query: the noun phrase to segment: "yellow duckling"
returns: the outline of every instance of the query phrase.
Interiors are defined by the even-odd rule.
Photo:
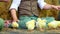
[[[28,27],[28,30],[33,30],[35,26],[35,20],[30,20],[32,21],[28,21],[26,24],[27,29]]]
[[[16,22],[13,22],[12,25],[13,28],[18,28],[19,26],[20,25]]]
[[[44,29],[46,26],[46,20],[44,18],[43,20],[39,18],[38,18],[36,23],[36,27],[40,30],[44,30]]]
[[[58,25],[59,28],[60,26],[60,21],[56,21]]]
[[[48,23],[48,27],[51,28],[52,28],[56,29],[58,25],[56,21],[51,21],[53,22]]]

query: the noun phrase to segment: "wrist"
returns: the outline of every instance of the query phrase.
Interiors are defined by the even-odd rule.
[[[54,5],[51,5],[51,8],[54,9]]]
[[[14,22],[19,22],[19,20],[17,19],[15,20],[12,21]]]

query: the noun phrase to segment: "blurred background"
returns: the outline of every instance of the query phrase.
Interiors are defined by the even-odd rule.
[[[0,18],[2,18],[6,20],[8,19],[12,19],[9,11],[9,8],[12,2],[12,0],[10,0],[8,3],[4,2],[0,2]],[[56,10],[52,9],[50,10],[42,10],[42,13],[41,11],[39,17],[47,17],[45,16],[49,17],[47,16],[52,16],[56,18],[56,20],[60,20],[60,13],[59,15],[60,12]],[[59,2],[60,0],[45,0],[46,3],[55,5],[59,5]]]
[[[0,18],[2,18],[6,20],[7,19],[11,19],[10,15],[9,8],[11,4],[12,0],[8,1],[10,2],[0,2]]]

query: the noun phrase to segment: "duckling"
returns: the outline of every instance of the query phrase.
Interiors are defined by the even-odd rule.
[[[44,30],[46,26],[46,20],[44,18],[43,20],[40,18],[38,18],[36,23],[36,27],[41,31],[45,31]]]
[[[30,20],[32,21],[28,21],[26,24],[27,29],[28,27],[28,31],[33,31],[35,27],[35,20]]]
[[[53,22],[48,23],[48,27],[51,28],[56,29],[58,25],[56,21],[51,21]]]
[[[19,24],[16,22],[12,22],[12,27],[15,29],[19,27]]]

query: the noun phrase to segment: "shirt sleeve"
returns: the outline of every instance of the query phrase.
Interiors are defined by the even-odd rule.
[[[14,9],[13,8],[17,10],[18,10],[18,7],[21,1],[22,0],[13,0],[11,5],[10,8],[10,9]]]
[[[38,0],[38,4],[41,9],[45,8],[43,7],[48,3],[44,2],[44,0]]]

